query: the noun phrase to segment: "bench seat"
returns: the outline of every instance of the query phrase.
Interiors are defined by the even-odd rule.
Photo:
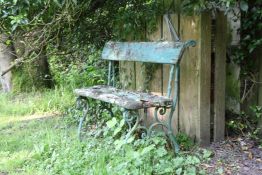
[[[75,89],[75,94],[81,97],[87,97],[102,101],[113,104],[115,104],[121,107],[132,110],[136,109],[140,109],[154,107],[165,107],[163,106],[170,107],[172,104],[172,99],[162,96],[155,95],[147,93],[136,91],[130,91],[114,88],[116,87],[102,85],[98,85],[89,88]]]

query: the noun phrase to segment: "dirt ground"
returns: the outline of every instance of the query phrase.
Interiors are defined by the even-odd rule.
[[[214,153],[214,154],[210,161],[206,164],[202,164],[202,167],[206,170],[207,174],[211,174],[238,175],[262,175],[262,149],[258,147],[254,141],[248,139],[242,138],[230,138],[224,141],[217,143],[213,143],[210,148]]]

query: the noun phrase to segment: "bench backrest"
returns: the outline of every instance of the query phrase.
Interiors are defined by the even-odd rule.
[[[176,64],[179,60],[182,55],[183,51],[185,47],[185,44],[181,42],[170,42],[164,41],[166,42],[110,42],[106,43],[102,53],[102,59],[116,61],[127,61],[148,62],[152,63],[171,64]]]
[[[114,61],[128,61],[145,62],[167,64],[171,64],[171,68],[170,68],[168,85],[167,90],[167,96],[170,97],[171,95],[171,91],[174,87],[175,94],[174,101],[174,107],[177,99],[178,88],[179,66],[179,61],[185,49],[190,46],[195,46],[196,42],[193,40],[189,40],[186,42],[167,42],[169,41],[161,42],[108,42],[104,47],[102,54],[102,59],[109,60],[108,75],[108,85],[114,85],[115,80],[115,76]],[[172,86],[172,81],[175,76],[174,86]]]

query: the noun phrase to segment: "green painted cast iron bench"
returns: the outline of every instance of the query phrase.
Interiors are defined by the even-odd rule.
[[[127,138],[137,130],[142,128],[145,130],[144,135],[149,136],[151,135],[153,128],[160,125],[166,128],[165,130],[174,150],[178,153],[179,147],[176,141],[172,126],[172,119],[176,106],[178,98],[179,80],[179,64],[183,53],[188,46],[195,46],[196,42],[192,40],[185,42],[110,42],[106,43],[102,53],[102,59],[109,61],[108,74],[108,85],[99,85],[87,88],[75,89],[75,93],[80,101],[85,101],[83,116],[80,120],[78,131],[80,137],[82,125],[88,113],[88,99],[95,99],[107,103],[117,105],[123,109],[123,116],[129,127],[128,131]],[[130,91],[114,88],[115,74],[114,61],[128,61],[145,62],[172,65],[169,74],[169,78],[167,92],[167,96],[160,96],[138,91]],[[147,128],[140,125],[142,118],[137,111],[144,108],[145,118],[148,114],[147,109],[153,108],[154,112],[154,122]],[[159,119],[159,114],[164,115],[168,110],[167,119],[164,121]],[[171,97],[172,91],[174,91],[174,98]],[[175,79],[174,84],[172,84],[172,79]],[[109,109],[110,113],[113,115],[112,111]]]

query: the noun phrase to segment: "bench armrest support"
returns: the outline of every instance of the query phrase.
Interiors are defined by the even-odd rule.
[[[195,47],[196,45],[196,41],[194,40],[189,40],[185,42],[184,45],[185,48],[190,47]]]

